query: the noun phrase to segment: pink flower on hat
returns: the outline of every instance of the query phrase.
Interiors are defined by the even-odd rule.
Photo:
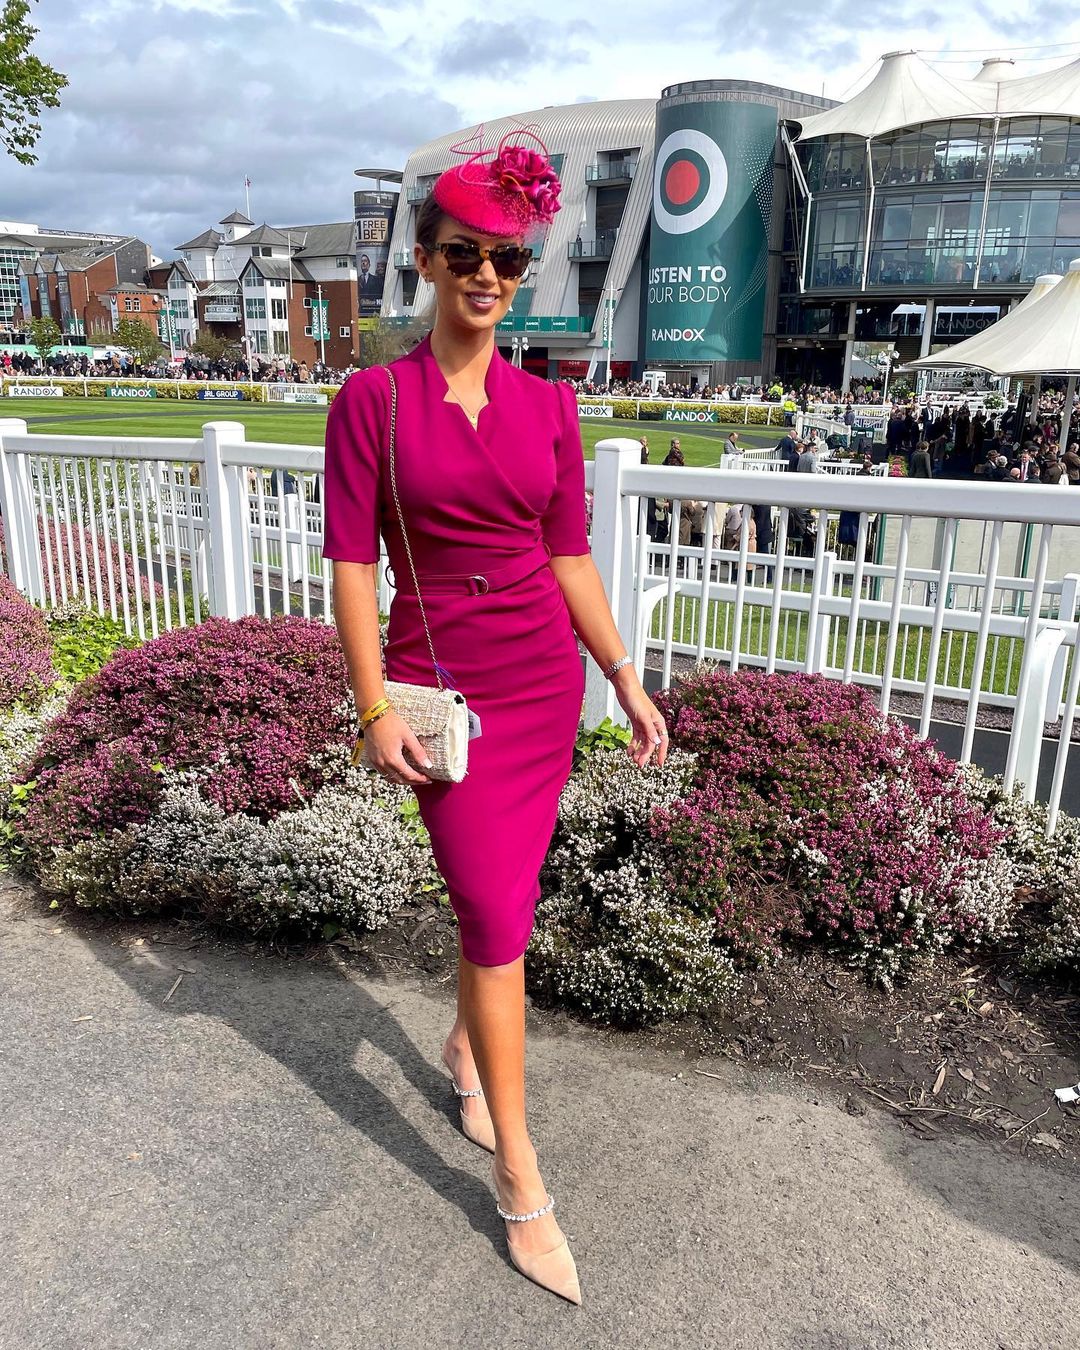
[[[490,170],[492,176],[504,190],[521,192],[529,202],[539,222],[549,223],[560,208],[559,196],[561,185],[553,167],[547,157],[525,146],[505,146],[491,163]]]

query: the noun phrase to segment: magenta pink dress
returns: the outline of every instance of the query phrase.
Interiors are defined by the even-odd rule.
[[[588,554],[583,455],[575,398],[567,385],[552,385],[512,366],[495,351],[486,380],[487,403],[475,432],[459,404],[446,401],[446,383],[426,341],[392,365],[398,389],[397,485],[437,658],[482,721],[482,734],[469,742],[469,769],[461,784],[435,783],[415,789],[421,814],[460,926],[464,956],[478,965],[500,965],[519,958],[528,944],[539,890],[538,875],[553,834],[559,796],[569,774],[584,694],[584,673],[566,603],[545,556]],[[434,686],[437,682],[429,655],[390,491],[388,463],[389,385],[385,369],[374,368],[352,375],[332,404],[327,426],[324,556],[337,560],[377,563],[381,531],[399,588],[392,601],[385,657],[388,678]],[[425,592],[424,575],[486,574],[540,548],[542,564],[512,585],[483,594],[438,594]]]

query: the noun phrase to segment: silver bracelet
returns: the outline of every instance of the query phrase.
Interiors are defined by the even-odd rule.
[[[604,672],[605,678],[610,679],[624,666],[632,662],[632,658],[630,655],[626,655],[613,662]]]

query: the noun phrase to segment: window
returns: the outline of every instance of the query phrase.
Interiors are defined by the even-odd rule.
[[[311,297],[304,297],[303,302],[303,307],[309,310],[313,308],[314,303]]]
[[[191,251],[183,251],[182,256],[185,260],[190,262],[192,259],[192,255]]]
[[[282,321],[287,320],[287,301],[283,298],[272,298],[271,303],[271,319]]]
[[[259,246],[252,249],[253,256],[269,258],[273,256],[273,251],[271,246]]]
[[[265,330],[255,330],[255,331],[249,335],[256,352],[260,354],[268,354],[269,350],[268,341],[268,336]]]
[[[190,308],[189,301],[186,299],[178,299],[170,301],[170,307],[175,318],[182,319],[186,319],[190,318]]]
[[[351,334],[351,328],[348,326],[339,326],[339,338],[350,338]]]
[[[250,298],[245,298],[245,311],[247,319],[258,320],[265,320],[266,316],[266,302],[264,298],[260,297]]]
[[[137,313],[141,311],[141,298],[137,296],[124,296],[124,311]]]
[[[304,329],[304,335],[308,337],[313,337],[313,329],[312,325],[306,325]]]
[[[290,346],[289,335],[287,331],[276,330],[273,334],[273,349],[275,354],[282,355],[288,354],[290,350]]]
[[[352,261],[351,257],[339,255],[335,259],[335,268],[347,268],[351,265]]]
[[[244,276],[243,285],[249,289],[261,289],[263,285],[263,280],[260,274],[253,270],[249,270]]]
[[[274,289],[284,289],[287,283],[283,280],[273,279],[268,284]]]

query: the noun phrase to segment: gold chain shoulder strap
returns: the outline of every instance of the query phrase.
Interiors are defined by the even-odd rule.
[[[396,482],[396,435],[397,391],[395,378],[388,366],[386,370],[389,382],[391,397],[391,405],[389,439],[389,456],[391,488],[401,532],[406,551],[414,588],[418,601],[426,637],[439,689],[444,688],[441,672],[434,651],[429,627],[421,596]]]

